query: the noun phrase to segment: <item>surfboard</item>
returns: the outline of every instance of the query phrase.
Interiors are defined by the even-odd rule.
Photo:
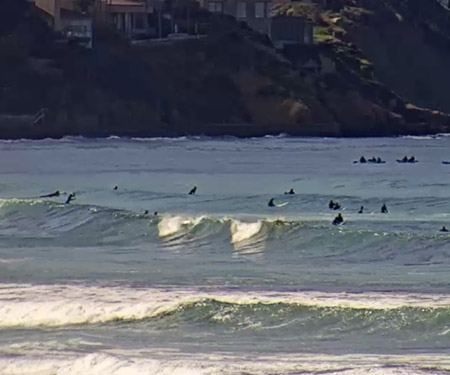
[[[276,207],[281,208],[286,206],[290,203],[287,202],[283,202],[285,203],[277,204]]]
[[[446,165],[450,165],[450,161],[442,161],[442,164]]]

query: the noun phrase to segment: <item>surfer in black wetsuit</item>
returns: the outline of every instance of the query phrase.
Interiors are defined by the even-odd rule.
[[[339,213],[335,218],[332,223],[334,225],[339,225],[343,223],[344,221],[344,220],[341,214]]]
[[[330,200],[329,205],[328,204],[329,209],[334,209],[335,205],[335,202],[332,200]]]
[[[112,189],[115,191],[119,190],[118,189],[118,186],[116,186]]]
[[[39,197],[41,198],[50,198],[59,197],[61,194],[59,190],[58,190],[53,193],[52,193],[45,195]]]
[[[71,202],[71,201],[75,200],[75,193],[71,193],[71,195],[70,193],[65,203],[66,204],[70,204]]]
[[[386,214],[388,213],[388,210],[386,205],[384,203],[381,208],[381,213]]]
[[[275,207],[274,201],[274,197],[273,199],[272,197],[268,203],[268,207]]]
[[[447,226],[443,226],[439,231],[440,232],[449,232],[449,230],[445,227]]]
[[[415,157],[414,156],[410,156],[412,157],[408,160],[408,163],[415,163],[416,161]]]
[[[189,195],[195,195],[197,190],[197,187],[195,186],[189,191]]]
[[[363,214],[364,210],[364,206],[361,206],[359,212],[358,210],[358,214]]]
[[[337,210],[341,209],[341,205],[337,202],[335,202],[334,205],[333,210]]]
[[[285,192],[286,195],[295,195],[295,193],[294,189],[291,188],[288,192]]]
[[[361,156],[360,160],[358,161],[361,163],[367,163],[367,161],[364,156]]]
[[[404,157],[402,160],[402,162],[406,163],[407,161],[408,163],[408,158],[409,157],[405,156]]]

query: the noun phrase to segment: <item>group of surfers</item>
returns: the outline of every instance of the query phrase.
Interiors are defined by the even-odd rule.
[[[382,164],[387,163],[379,157],[374,157],[366,159],[363,155],[362,155],[358,161],[354,161],[354,163],[359,163],[363,164],[367,163],[378,164]],[[400,159],[395,160],[399,163],[416,163],[418,162],[415,158],[414,156],[409,157],[405,156],[401,159]]]
[[[54,198],[59,197],[64,194],[58,190],[52,193],[40,196],[40,198]],[[340,225],[344,223],[344,219],[341,213],[339,213],[332,222],[333,225]],[[337,202],[330,200],[328,206],[330,210],[337,210],[341,209],[341,205]],[[65,204],[69,204],[76,199],[75,193],[70,193],[66,199]],[[381,205],[381,214],[388,214],[388,210],[386,204]],[[187,193],[190,195],[195,195],[197,191],[197,187],[195,186]],[[274,202],[275,198],[271,198],[268,203],[268,207],[276,207]],[[283,194],[287,195],[295,195],[295,191],[291,188],[291,189]],[[358,214],[364,214],[364,206],[360,206],[360,209],[358,210]],[[449,232],[445,225],[438,231],[443,232]],[[149,210],[145,210],[144,215],[149,214]],[[114,186],[113,190],[118,190],[118,186]],[[158,212],[154,212],[154,216],[158,216]]]

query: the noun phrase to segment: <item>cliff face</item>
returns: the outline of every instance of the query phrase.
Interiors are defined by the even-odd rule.
[[[446,132],[450,131],[450,118],[445,114],[416,107],[408,102],[424,104],[421,100],[413,101],[417,86],[410,84],[417,70],[401,69],[401,53],[392,58],[395,42],[385,41],[378,30],[383,28],[381,22],[401,28],[404,38],[415,22],[403,19],[405,26],[397,26],[398,15],[392,9],[393,0],[381,7],[382,0],[348,1],[335,0],[331,9],[320,10],[313,6],[293,5],[279,11],[314,18],[321,26],[317,29],[318,45],[288,48],[281,54],[277,54],[266,37],[257,34],[227,18],[210,18],[208,37],[171,44],[154,44],[144,47],[133,47],[107,30],[92,52],[54,42],[50,33],[34,16],[29,16],[13,34],[0,38],[0,69],[8,74],[0,74],[0,113],[17,114],[32,113],[44,107],[48,109],[48,117],[40,125],[4,126],[0,121],[0,138],[36,137],[57,137],[65,135],[104,136],[112,135],[141,136],[172,136],[186,134],[253,136],[282,133],[317,136],[373,136]],[[430,83],[425,100],[443,104],[429,107],[446,109],[444,96],[438,96],[440,85]],[[418,38],[413,44],[446,55],[436,46],[430,47],[426,40]],[[386,20],[385,13],[390,11],[391,17]]]
[[[356,17],[344,28],[348,31],[347,40],[354,43],[367,57],[373,63],[375,76],[385,85],[406,99],[420,106],[450,112],[450,101],[448,93],[450,85],[450,34],[448,30],[450,23],[450,12],[432,1],[378,0],[355,1],[354,5],[364,10],[364,17]]]

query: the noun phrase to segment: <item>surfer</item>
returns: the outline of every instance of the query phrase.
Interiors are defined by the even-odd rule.
[[[364,210],[364,206],[361,206],[358,212],[358,214],[363,214]]]
[[[50,198],[59,197],[61,194],[59,190],[58,190],[54,192],[49,194],[40,196],[40,198]]]
[[[408,163],[408,157],[406,156],[404,156],[402,160],[402,162],[406,163],[407,161]]]
[[[148,209],[147,211],[146,209],[144,212],[144,215],[148,215],[149,213]]]
[[[412,157],[408,160],[408,163],[415,163],[416,161],[415,157],[414,156],[410,156]]]
[[[358,161],[361,163],[367,163],[367,161],[364,156],[361,156],[360,160]]]
[[[343,223],[344,221],[344,220],[341,214],[339,213],[335,218],[332,223],[334,225],[339,225]]]
[[[197,187],[195,186],[190,190],[189,195],[195,195],[197,190]]]
[[[285,192],[286,195],[295,195],[295,193],[294,189],[291,188],[288,192]]]
[[[66,204],[70,204],[71,202],[71,201],[75,200],[75,193],[71,193],[71,195],[70,193],[65,203]]]
[[[119,190],[118,189],[118,186],[116,186],[112,189],[115,191]]]
[[[386,205],[384,203],[381,208],[381,213],[386,214],[388,213],[388,210]]]
[[[275,207],[274,201],[274,197],[273,199],[272,197],[268,203],[268,207]]]
[[[154,213],[154,216],[158,216],[158,212],[156,210]]]
[[[440,232],[449,232],[449,230],[445,227],[447,226],[443,226],[439,231]]]
[[[334,209],[335,203],[333,200],[330,200],[328,207],[329,205],[329,209]]]
[[[337,210],[341,209],[341,205],[337,202],[334,202],[334,205],[333,210]]]

